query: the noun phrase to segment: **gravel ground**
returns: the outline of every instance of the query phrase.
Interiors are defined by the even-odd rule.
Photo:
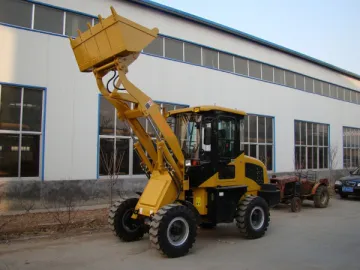
[[[181,258],[171,259],[161,257],[155,250],[150,248],[147,235],[143,240],[132,243],[123,243],[119,241],[108,231],[88,233],[58,238],[39,238],[23,241],[16,240],[6,244],[0,244],[0,270],[23,269],[46,270],[52,268],[53,270],[74,269],[78,270],[109,269],[211,269],[217,270],[234,269],[243,270],[262,269],[300,269],[304,270],[331,269],[360,269],[358,257],[360,253],[360,200],[353,199],[341,200],[336,197],[331,200],[328,209],[313,209],[311,202],[304,202],[303,208],[300,213],[290,213],[288,207],[282,206],[272,210],[271,215],[271,225],[265,237],[255,240],[247,240],[240,238],[234,224],[222,225],[211,231],[200,230],[195,246],[189,255]]]

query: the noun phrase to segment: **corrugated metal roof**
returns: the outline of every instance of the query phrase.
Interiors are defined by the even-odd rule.
[[[194,22],[225,32],[262,45],[300,58],[319,65],[354,78],[360,79],[360,75],[343,69],[325,62],[290,49],[274,43],[265,40],[226,26],[206,19],[171,7],[153,1],[147,0],[126,0],[130,2],[139,4],[143,6],[147,7],[188,20]]]

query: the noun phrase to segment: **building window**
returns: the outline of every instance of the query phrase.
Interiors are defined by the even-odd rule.
[[[305,77],[305,91],[313,93],[313,79],[308,77]]]
[[[256,78],[261,79],[261,64],[257,62],[249,60],[249,76],[252,77]]]
[[[183,58],[183,42],[177,40],[166,38],[165,39],[165,57],[181,61],[185,60]]]
[[[185,56],[184,54],[185,60],[185,62],[191,63],[197,65],[201,65],[201,47],[199,46],[188,43],[186,43],[184,44],[184,48]]]
[[[233,72],[234,70],[233,56],[228,54],[223,53],[219,53],[219,69],[228,71]]]
[[[63,34],[63,28],[64,12],[58,9],[52,8],[47,6],[37,5],[35,6],[34,27],[34,28],[40,30],[54,33]]]
[[[357,93],[355,91],[349,90],[350,91],[351,101],[352,103],[356,104],[357,102]]]
[[[6,85],[0,85],[0,177],[40,177],[40,148],[43,130],[42,124],[43,114],[43,89],[28,88]]]
[[[332,85],[330,85],[330,97],[335,98],[337,98],[337,90],[336,86]]]
[[[339,86],[335,87],[337,88],[337,98],[341,100],[345,100],[345,91],[344,91],[345,89],[341,87],[337,87]]]
[[[248,76],[248,60],[243,58],[237,57],[235,57],[235,73],[236,73]]]
[[[214,68],[218,69],[218,52],[214,50],[205,48],[202,48],[202,62],[203,66]]]
[[[262,78],[263,80],[273,82],[273,67],[270,66],[265,64],[262,64]]]
[[[77,32],[78,28],[82,33],[88,29],[87,24],[88,22],[91,26],[92,24],[92,18],[88,16],[81,15],[69,12],[66,12],[66,14],[65,35],[72,36],[72,37],[77,36]]]
[[[285,71],[285,81],[287,86],[294,88],[295,86],[295,75],[294,73],[289,71]]]
[[[164,44],[163,37],[158,36],[158,37],[149,44],[148,45],[148,46],[143,49],[143,52],[151,54],[160,56],[164,56]]]
[[[329,128],[329,124],[323,124],[300,121],[295,121],[295,170],[306,169],[323,169],[328,168]]]
[[[295,75],[296,79],[296,88],[300,90],[305,90],[305,79],[303,75],[297,74]]]
[[[330,97],[330,87],[329,83],[323,82],[322,81],[323,89],[323,95],[329,97]]]
[[[32,10],[33,3],[27,2],[20,0],[1,0],[0,3],[1,6],[0,11],[0,22],[6,23],[23,27],[30,28],[31,28]]]
[[[360,128],[353,128],[343,127],[343,167],[346,168],[354,168],[360,166],[360,161],[359,163],[360,155]]]
[[[314,80],[314,92],[317,94],[322,95],[322,82],[318,80]]]
[[[273,138],[273,117],[253,115],[246,115],[244,123],[244,139],[242,144],[242,149],[244,149],[246,155],[251,156],[260,160],[264,163],[268,171],[273,171],[273,157],[274,153]]]
[[[276,68],[274,68],[274,79],[275,83],[279,84],[284,85],[285,81],[285,77],[284,70]]]
[[[142,175],[144,174],[139,164],[140,160],[133,146],[134,142],[132,137],[133,133],[125,123],[117,118],[115,107],[102,96],[100,96],[99,121],[99,134],[100,138],[99,157],[99,176],[118,175]],[[155,131],[150,122],[146,118],[142,117],[137,119],[138,120],[146,132],[154,139],[156,135]],[[187,105],[160,103],[156,102],[160,107],[162,113],[171,110],[188,107]],[[134,103],[126,102],[130,109],[134,109]]]
[[[344,100],[348,102],[352,101],[351,100],[351,94],[350,90],[346,89],[342,89],[344,90],[345,98]]]

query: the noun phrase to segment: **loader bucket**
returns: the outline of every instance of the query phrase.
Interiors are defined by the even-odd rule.
[[[99,15],[99,23],[93,26],[88,24],[89,29],[82,33],[78,30],[79,36],[74,39],[70,39],[71,46],[73,50],[78,66],[81,72],[90,72],[95,68],[103,66],[112,61],[118,57],[125,57],[131,54],[140,52],[157,37],[159,31],[158,28],[149,29],[117,14],[114,8],[111,6],[111,15],[104,19]]]

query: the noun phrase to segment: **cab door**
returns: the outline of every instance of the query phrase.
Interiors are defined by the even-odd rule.
[[[239,126],[236,117],[224,115],[217,118],[216,131],[216,136],[215,149],[217,158],[216,163],[218,174],[218,180],[217,178],[218,185],[230,185],[234,184],[236,177],[236,167],[235,160],[238,156],[240,151],[239,130]]]

